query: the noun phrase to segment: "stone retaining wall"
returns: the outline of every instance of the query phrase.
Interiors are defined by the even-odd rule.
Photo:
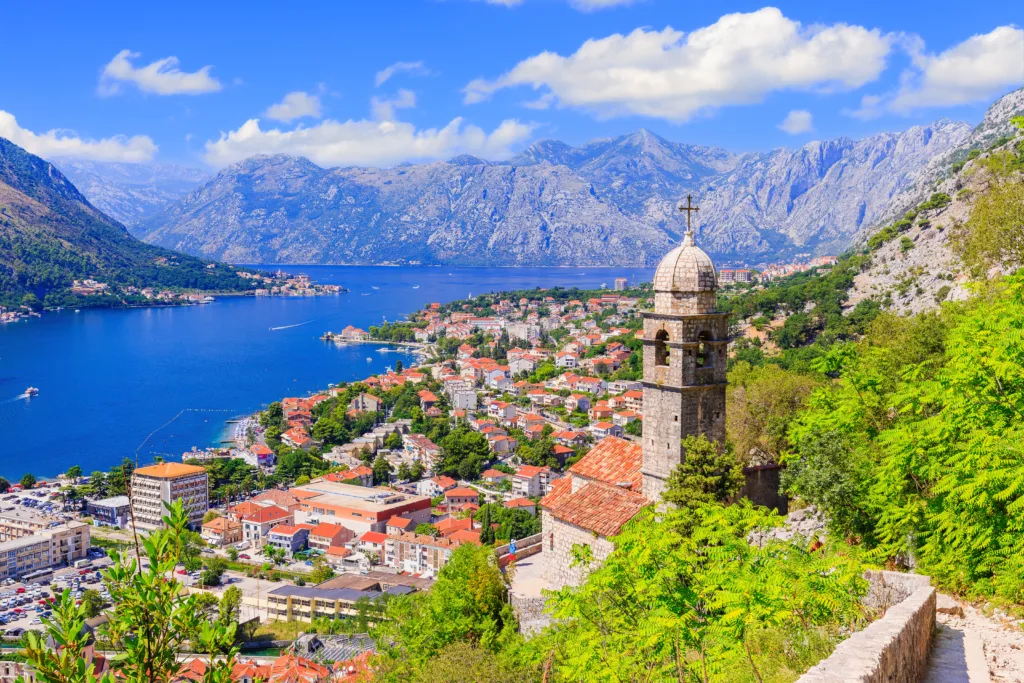
[[[870,571],[866,576],[872,585],[863,603],[869,608],[885,610],[885,614],[861,631],[839,644],[831,656],[811,669],[799,679],[797,683],[917,683],[924,674],[935,626],[936,594],[927,577],[884,571]]]
[[[510,603],[520,624],[520,632],[527,636],[540,631],[551,622],[550,616],[544,612],[545,598],[541,597],[520,597],[510,593]]]

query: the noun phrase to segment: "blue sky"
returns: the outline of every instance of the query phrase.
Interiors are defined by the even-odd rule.
[[[946,118],[978,122],[990,100],[1024,83],[1024,32],[1012,22],[1023,18],[1010,2],[878,2],[699,3],[670,0],[396,0],[391,2],[277,3],[122,3],[7,6],[0,52],[5,78],[0,94],[0,134],[43,156],[71,155],[91,159],[181,163],[219,168],[256,152],[305,154],[321,165],[384,164],[445,158],[464,152],[490,158],[508,156],[538,138],[556,138],[575,144],[644,127],[674,140],[751,151],[845,135],[857,137]]]

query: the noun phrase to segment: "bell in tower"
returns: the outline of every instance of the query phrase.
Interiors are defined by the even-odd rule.
[[[687,213],[687,230],[681,244],[666,255],[657,268],[654,278],[654,312],[644,312],[643,387],[644,423],[642,441],[642,491],[647,498],[658,501],[672,471],[683,461],[682,438],[701,435],[724,446],[727,350],[728,338],[728,313],[717,313],[717,282],[714,264],[706,253],[696,246],[690,224],[690,215],[698,209],[687,196],[687,205],[680,208]]]

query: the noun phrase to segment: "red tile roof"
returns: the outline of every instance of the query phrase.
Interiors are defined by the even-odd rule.
[[[622,527],[650,502],[644,496],[614,485],[598,481],[594,481],[587,484],[573,494],[568,486],[568,492],[561,492],[555,505],[551,506],[549,498],[544,499],[544,506],[557,519],[594,532],[602,536],[611,536],[619,533]]]
[[[389,518],[386,524],[388,526],[399,528],[404,530],[414,526],[414,521],[408,518],[396,516]]]
[[[520,467],[516,472],[516,476],[528,478],[532,478],[541,473],[550,471],[550,467],[546,467],[525,465]]]
[[[518,498],[503,502],[506,508],[516,508],[535,507],[537,503],[527,498]]]
[[[480,546],[480,538],[481,534],[479,532],[467,530],[458,530],[450,535],[449,538],[454,541],[461,543],[472,543]]]
[[[466,487],[456,487],[445,492],[445,498],[460,497],[471,497],[476,498],[479,494],[476,490]]]
[[[272,505],[265,507],[261,507],[255,512],[244,517],[244,520],[261,524],[285,518],[291,515],[288,511]]]
[[[642,460],[642,448],[640,444],[616,437],[606,437],[569,469],[569,473],[588,479],[600,481],[616,485],[622,482],[630,482],[632,491],[640,494],[642,481],[640,471]]]
[[[346,529],[342,525],[326,523],[320,523],[311,529],[310,534],[312,536],[326,537],[331,538],[342,532],[343,529]]]
[[[469,518],[461,519],[456,519],[450,517],[439,522],[434,525],[443,536],[448,536],[458,530],[472,530],[473,526],[473,520]]]
[[[362,542],[380,544],[384,543],[387,538],[386,534],[379,532],[370,531],[365,533],[358,539]]]

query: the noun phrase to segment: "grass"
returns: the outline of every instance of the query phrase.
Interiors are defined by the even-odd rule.
[[[798,680],[807,670],[830,656],[839,642],[848,637],[849,632],[835,624],[827,627],[813,627],[806,630],[797,630],[778,628],[767,628],[752,631],[748,636],[753,662],[763,683],[792,683]],[[739,657],[733,661],[728,662],[713,680],[729,681],[733,683],[757,683],[758,677],[754,674],[749,660],[744,657]]]
[[[288,622],[282,621],[266,621],[260,623],[250,642],[264,640],[293,640],[301,633],[309,630],[310,626],[307,622],[293,621]],[[250,654],[249,650],[245,653]]]

